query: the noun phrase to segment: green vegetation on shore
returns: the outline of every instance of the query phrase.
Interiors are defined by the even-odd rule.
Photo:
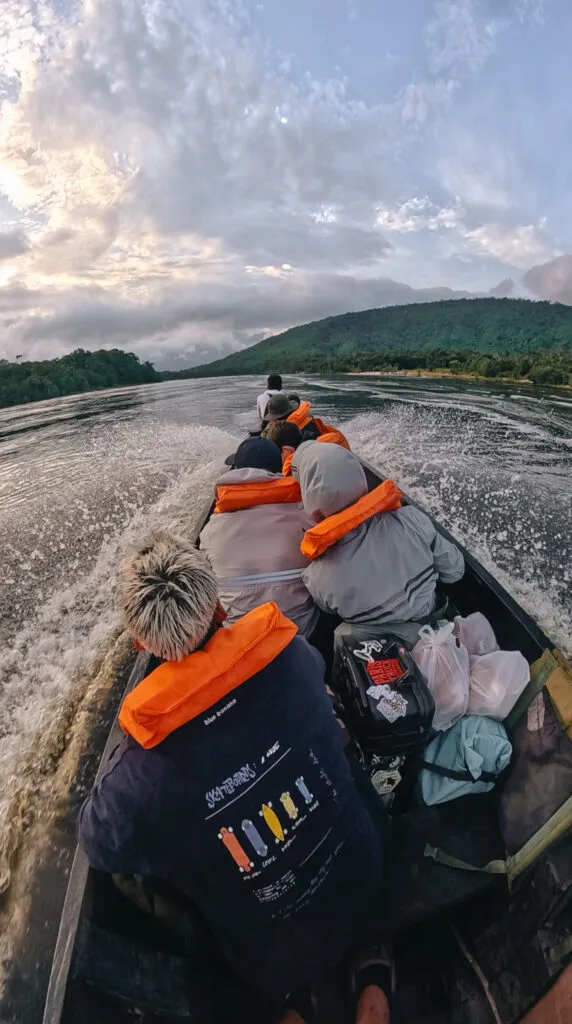
[[[447,367],[450,360],[463,364],[465,371],[486,376],[527,376],[529,372],[507,367],[505,372],[494,372],[498,365],[494,359],[525,357],[532,361],[529,370],[537,362],[568,376],[571,371],[564,357],[572,352],[572,306],[512,299],[482,298],[407,305],[350,313],[297,327],[209,364],[179,372],[177,376],[210,376],[278,372],[338,372],[361,369],[427,368],[427,360],[435,367]],[[478,357],[489,357],[488,372],[472,365]]]
[[[531,380],[534,384],[572,385],[572,307],[544,302],[489,298],[416,304],[346,314],[294,328],[213,363],[180,371],[158,371],[148,362],[141,362],[136,355],[116,349],[90,352],[79,349],[59,359],[36,362],[0,362],[0,407],[58,397],[74,393],[173,379],[275,372],[324,374],[357,371],[444,371],[460,375]]]
[[[394,372],[418,370],[423,371],[445,371],[454,375],[531,381],[535,385],[572,385],[572,352],[533,352],[516,355],[484,355],[478,352],[453,352],[440,349],[431,349],[424,351],[411,351],[403,353],[358,353],[353,357],[334,356],[329,363],[329,371],[333,373],[364,371]]]
[[[0,359],[0,407],[4,407],[100,389],[160,381],[162,377],[149,362],[141,363],[136,355],[115,349],[91,352],[78,349],[70,354],[58,359],[30,362],[10,362]]]

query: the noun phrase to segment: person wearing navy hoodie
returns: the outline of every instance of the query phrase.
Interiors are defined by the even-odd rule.
[[[204,554],[169,534],[156,534],[128,557],[122,571],[121,594],[125,623],[137,646],[165,660],[124,699],[119,719],[125,735],[79,814],[79,840],[93,868],[108,873],[141,875],[161,880],[187,896],[200,911],[227,963],[248,985],[268,993],[282,1006],[287,994],[304,988],[334,967],[362,935],[371,933],[378,915],[382,852],[381,832],[357,788],[324,685],[323,660],[272,602],[258,607],[228,628],[221,628],[216,577]],[[385,1021],[385,996],[368,983],[356,996],[357,1020]],[[381,1007],[382,1016],[370,1016],[372,993]],[[292,1009],[283,1020],[301,1020]]]

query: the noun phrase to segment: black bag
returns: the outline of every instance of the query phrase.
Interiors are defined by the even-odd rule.
[[[364,764],[376,789],[381,793],[390,793],[401,779],[400,770],[406,759],[411,756],[420,757],[430,737],[435,707],[433,698],[422,675],[401,640],[389,634],[384,634],[379,628],[372,631],[367,641],[347,636],[342,638],[334,687],[344,721],[362,756]]]

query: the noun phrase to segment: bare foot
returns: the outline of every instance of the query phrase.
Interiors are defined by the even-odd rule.
[[[303,1019],[296,1011],[292,1010],[288,1010],[285,1015],[281,1019],[280,1024],[305,1024]]]
[[[390,1018],[389,1004],[383,991],[378,987],[374,985],[368,985],[361,994],[358,1004],[356,1016],[355,1020],[355,1024],[389,1024]]]

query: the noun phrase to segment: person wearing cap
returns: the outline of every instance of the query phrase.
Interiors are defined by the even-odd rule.
[[[257,411],[258,417],[261,423],[264,421],[266,409],[268,402],[271,397],[280,393],[282,389],[282,377],[278,374],[269,374],[267,381],[267,388],[257,397]]]
[[[350,447],[346,438],[340,430],[323,422],[320,418],[311,415],[311,409],[309,401],[300,401],[299,395],[291,395],[287,396],[280,394],[270,399],[266,410],[265,421],[263,427],[263,436],[268,436],[270,423],[286,421],[292,423],[300,429],[303,441],[315,440],[337,444],[347,449]]]
[[[265,432],[265,436],[276,444],[280,450],[282,461],[282,471],[285,476],[291,475],[291,464],[294,453],[303,442],[302,434],[299,428],[293,423],[286,420],[273,420],[269,424]]]
[[[381,831],[346,757],[324,685],[322,660],[274,603],[265,604],[227,628],[221,628],[217,580],[207,558],[191,544],[163,532],[146,539],[129,554],[122,568],[120,588],[123,621],[136,646],[163,660],[123,701],[118,720],[125,734],[78,814],[78,839],[95,871],[143,880],[150,912],[166,886],[179,917],[190,917],[194,933],[203,921],[199,942],[205,980],[204,999],[214,1003],[203,1014],[210,1020],[279,1020],[288,994],[303,989],[335,967],[350,949],[380,921]],[[373,996],[385,1007],[383,991],[371,984],[371,970],[358,990],[358,1021],[384,1021],[364,1014]],[[291,1009],[283,1020],[301,1020]]]
[[[267,405],[263,421],[263,436],[265,436],[265,432],[270,422],[277,420],[285,420],[299,407],[299,402],[282,393],[278,393],[270,398]]]
[[[302,580],[302,575],[309,563],[299,550],[305,531],[313,524],[302,508],[299,487],[292,477],[283,477],[280,450],[271,440],[254,437],[243,441],[236,452],[226,461],[234,467],[217,481],[215,511],[200,535],[200,545],[209,558],[218,578],[221,602],[231,623],[262,603],[272,600],[298,626],[302,634],[311,639],[319,623],[319,613]]]

